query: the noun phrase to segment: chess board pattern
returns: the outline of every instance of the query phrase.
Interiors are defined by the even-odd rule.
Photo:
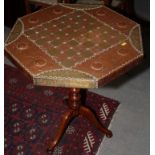
[[[117,44],[122,41],[126,39],[124,35],[122,34],[102,23],[97,21],[92,17],[80,11],[76,11],[66,16],[62,16],[61,18],[57,19],[44,23],[41,25],[35,27],[25,32],[26,36],[38,46],[45,52],[49,54],[52,57],[63,67],[72,68],[76,66],[77,64],[81,64],[82,61],[86,61],[86,59],[89,59],[98,53],[111,47],[111,44]]]
[[[88,7],[81,7],[78,5],[56,5],[18,19],[6,43],[5,49],[12,58],[30,74],[35,84],[39,85],[58,86],[71,87],[90,88],[99,87],[126,71],[139,61],[143,56],[140,32],[140,29],[138,24],[125,17],[114,12],[104,6],[93,6],[96,8]]]

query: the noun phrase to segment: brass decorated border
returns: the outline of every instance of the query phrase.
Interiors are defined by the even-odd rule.
[[[134,44],[134,46],[137,50],[142,51],[142,42],[140,34],[140,28],[141,27],[137,26],[133,28],[130,35],[130,39],[133,46]]]
[[[92,4],[94,5],[90,4],[85,5],[81,4],[67,4],[63,3],[65,4],[60,4],[58,5],[62,5],[62,6],[70,9],[81,10],[88,10],[95,9],[103,7],[104,3],[102,4]]]
[[[91,75],[85,74],[85,73],[74,70],[54,70],[56,71],[51,71],[44,73],[41,74],[34,77],[34,84],[37,85],[51,86],[68,87],[85,88],[96,88],[96,82],[95,77],[94,79]]]
[[[6,44],[7,44],[15,40],[16,38],[17,40],[17,36],[18,38],[21,33],[23,29],[23,27],[22,22],[18,19],[15,24],[7,40],[6,39]]]

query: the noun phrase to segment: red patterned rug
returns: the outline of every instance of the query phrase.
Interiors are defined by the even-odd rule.
[[[47,87],[36,87],[18,70],[9,66],[5,65],[5,91],[4,89],[5,108],[5,155],[47,155],[46,151],[47,145],[50,139],[52,139],[59,125],[62,116],[67,109],[67,107],[62,100],[64,98],[67,96],[68,89],[61,88]],[[103,139],[104,135],[93,126],[88,121],[81,116],[79,116],[72,121],[68,127],[65,133],[58,146],[54,149],[53,155],[95,155]],[[100,120],[105,127],[108,127],[113,116],[119,104],[118,102],[108,98],[89,92],[88,92],[87,96],[86,105],[95,111]]]

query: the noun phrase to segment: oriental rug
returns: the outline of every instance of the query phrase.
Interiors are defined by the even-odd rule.
[[[29,81],[27,77],[22,74],[18,69],[5,65],[4,71],[5,75],[4,100],[5,101],[4,106],[4,118],[5,126],[4,124],[5,138],[5,155],[47,155],[46,149],[49,142],[53,137],[60,123],[61,119],[63,115],[67,109],[67,105],[63,101],[67,96],[68,90],[67,88],[45,87],[41,87],[35,86]],[[105,135],[99,131],[84,118],[80,116],[74,119],[69,125],[66,131],[58,145],[54,150],[53,155],[95,155],[97,152],[102,141]],[[104,97],[88,91],[86,101],[86,105],[93,109],[99,119],[104,126],[108,127],[119,104],[117,101]]]

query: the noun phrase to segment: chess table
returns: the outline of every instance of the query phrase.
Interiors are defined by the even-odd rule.
[[[140,25],[133,21],[121,15],[102,5],[80,5],[58,4],[27,15],[18,19],[13,28],[5,43],[5,53],[33,80],[34,85],[64,87],[70,88],[68,100],[67,101],[69,109],[65,114],[54,138],[49,145],[48,151],[52,151],[58,143],[71,119],[76,116],[81,115],[85,117],[97,127],[102,132],[108,137],[112,137],[112,132],[104,127],[102,125],[98,120],[93,112],[87,107],[85,107],[81,100],[81,90],[86,90],[89,88],[97,88],[101,87],[132,68],[142,60],[143,54]]]

